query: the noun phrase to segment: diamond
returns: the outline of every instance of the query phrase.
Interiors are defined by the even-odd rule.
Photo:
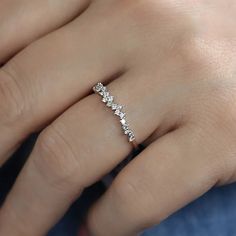
[[[99,93],[101,96],[105,96],[106,92],[107,94],[107,89],[104,85],[100,90]]]
[[[134,133],[131,131],[128,133],[129,141],[132,142],[136,139],[135,138]]]
[[[109,92],[104,92],[102,101],[105,103],[107,103],[109,101],[113,101],[113,97],[111,96],[110,96]]]
[[[103,97],[102,100],[102,102],[107,103],[107,97]]]
[[[125,130],[124,134],[127,135],[132,131],[128,129],[126,130]]]
[[[116,109],[118,110],[122,110],[123,108],[123,106],[119,105],[118,104]]]
[[[126,118],[125,117],[126,114],[124,112],[120,112],[119,115],[120,119]]]
[[[125,119],[121,119],[120,122],[122,125],[126,125],[126,120]]]
[[[135,139],[134,135],[130,137],[129,138],[129,142],[131,142],[135,141]]]
[[[105,104],[107,101],[107,106],[110,107],[111,107],[113,102],[114,98],[113,96],[107,96],[109,97],[105,97],[104,96],[103,101]]]
[[[108,100],[106,105],[109,107],[112,107],[114,99],[114,97],[113,96],[109,96],[107,100]]]
[[[118,116],[120,116],[120,112],[121,114],[120,110],[115,110],[114,114]]]
[[[109,101],[107,102],[113,102],[114,101],[114,97],[112,96],[108,96],[107,100]]]
[[[106,105],[108,106],[106,107],[111,107],[112,106],[112,102],[110,102],[108,101]]]
[[[123,115],[123,111],[122,113],[121,111],[123,107],[120,105],[114,104],[116,105],[116,109],[117,110],[113,109],[115,110],[114,114],[118,116],[120,116],[121,112]],[[121,119],[124,118],[123,116]],[[115,105],[114,107],[112,108],[115,108]]]
[[[126,122],[126,124],[122,125],[122,129],[125,131],[129,130],[129,126]]]
[[[110,93],[106,91],[103,91],[103,97],[109,97],[110,95]]]
[[[117,104],[113,103],[111,107],[113,111],[117,110],[117,106],[119,106]]]
[[[99,83],[93,87],[94,92],[100,92],[104,87],[102,83]]]

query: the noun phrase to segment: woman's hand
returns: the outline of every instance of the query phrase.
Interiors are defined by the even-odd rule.
[[[217,184],[225,184],[235,181],[236,159],[236,32],[235,28],[236,14],[236,3],[232,0],[201,1],[173,0],[93,0],[90,5],[78,18],[30,45],[6,64],[0,72],[0,128],[1,160],[5,160],[7,156],[26,136],[44,126],[63,113],[42,132],[29,159],[0,212],[0,235],[19,236],[43,236],[62,215],[73,201],[83,190],[106,174],[125,158],[131,149],[116,119],[95,94],[90,94],[92,86],[98,82],[104,82],[115,96],[118,102],[125,105],[128,118],[136,135],[138,143],[144,143],[148,147],[120,173],[108,191],[92,209],[88,217],[88,225],[92,235],[111,236],[133,235],[147,227],[160,222],[172,213],[199,196]]]

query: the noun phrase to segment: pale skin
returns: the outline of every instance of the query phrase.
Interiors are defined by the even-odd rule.
[[[91,90],[92,86],[98,82],[103,82],[121,104],[125,106],[129,121],[136,135],[138,143],[143,143],[148,147],[119,174],[109,189],[91,209],[87,218],[87,224],[91,235],[100,236],[128,236],[135,235],[144,229],[160,222],[180,208],[197,198],[216,185],[223,185],[236,181],[236,4],[234,0],[202,0],[196,1],[178,0],[80,0],[60,1],[0,0],[0,61],[3,65],[0,71],[0,159],[1,166],[23,141],[27,137],[33,132],[42,130],[34,149],[0,211],[0,236],[43,236],[56,223],[82,191],[108,173],[131,152],[132,147],[122,133],[117,119]]]

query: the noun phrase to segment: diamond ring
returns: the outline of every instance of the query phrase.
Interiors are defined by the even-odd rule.
[[[131,130],[126,118],[126,113],[124,112],[124,108],[123,106],[116,103],[115,102],[114,98],[109,92],[107,89],[108,88],[101,83],[97,83],[93,88],[93,90],[94,92],[102,97],[102,102],[106,104],[107,108],[108,107],[112,110],[115,115],[119,117],[123,133],[128,137],[128,141],[133,145],[135,149],[138,147],[137,142],[136,143],[134,132]]]

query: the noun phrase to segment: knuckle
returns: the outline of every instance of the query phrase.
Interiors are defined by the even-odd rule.
[[[10,68],[2,68],[0,71],[0,115],[1,119],[7,123],[7,124],[11,124],[15,122],[24,118],[26,108],[26,104],[23,93],[23,89],[18,81],[18,76],[16,72],[13,72],[14,69],[9,67]]]
[[[63,148],[62,144],[62,140],[61,137],[53,126],[50,126],[41,133],[37,141],[37,146],[41,153],[43,153],[43,155],[50,156],[56,156],[56,157],[62,153],[58,150]]]
[[[37,154],[34,159],[34,163],[39,172],[43,174],[50,181],[52,185],[59,186],[64,186],[69,184],[75,186],[73,185],[78,185],[77,179],[79,179],[77,173],[81,173],[78,158],[76,158],[75,154],[72,147],[67,139],[67,135],[65,129],[60,129],[57,125],[52,125],[48,128],[42,132],[38,139],[35,147],[35,151]],[[45,173],[48,173],[49,176],[46,176]]]
[[[141,192],[140,194],[141,189],[140,188],[140,184],[139,184],[134,177],[130,177],[125,175],[121,175],[114,181],[113,190],[114,195],[118,202],[122,203],[122,205],[126,207],[130,205],[130,200],[133,199],[137,200],[137,196],[140,196]]]
[[[115,180],[113,187],[113,193],[112,199],[117,200],[113,203],[117,206],[117,208],[120,214],[129,219],[131,216],[137,223],[138,227],[146,228],[151,226],[162,221],[165,218],[155,209],[156,203],[156,196],[150,188],[150,184],[149,177],[144,175],[140,176],[133,174],[132,178],[128,178],[124,176],[119,176],[117,180]]]

